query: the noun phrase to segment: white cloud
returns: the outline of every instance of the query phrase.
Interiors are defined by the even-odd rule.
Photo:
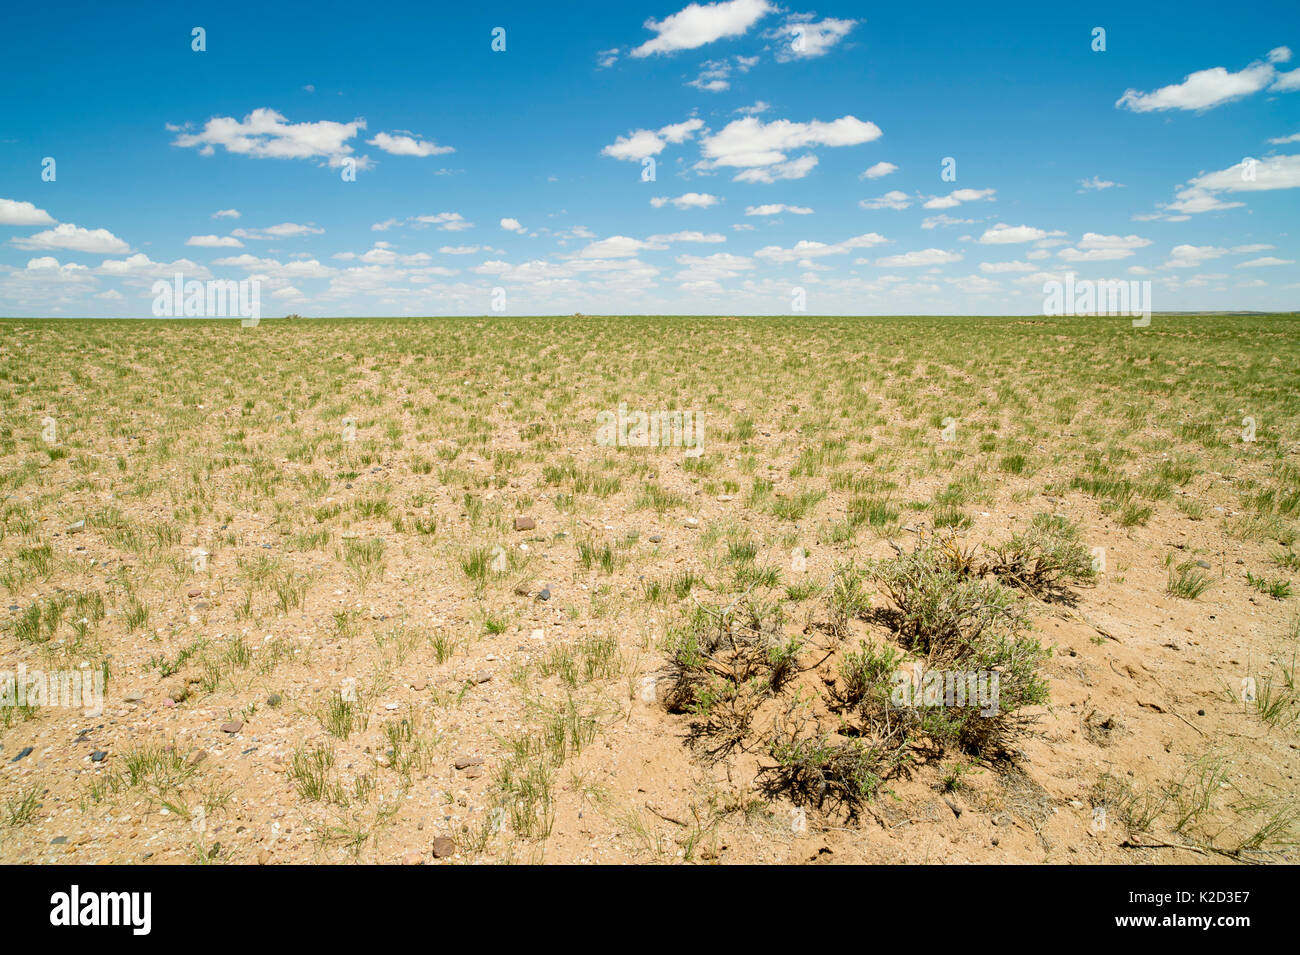
[[[1295,260],[1289,260],[1271,256],[1263,257],[1239,263],[1236,268],[1248,268],[1263,267],[1295,264]]]
[[[655,248],[651,243],[625,236],[616,235],[590,243],[579,252],[577,257],[581,259],[615,259],[633,257],[643,250]]]
[[[899,167],[891,162],[882,161],[876,163],[870,167],[861,174],[860,178],[871,179],[881,178],[895,172]]]
[[[799,14],[789,18],[783,27],[771,29],[764,36],[777,42],[775,57],[778,62],[814,58],[824,55],[851,31],[858,21],[847,19],[826,18],[816,22],[813,14]]]
[[[57,221],[45,211],[36,207],[30,202],[6,199],[0,199],[0,225],[11,226],[36,226],[53,224]]]
[[[461,214],[453,212],[444,212],[434,215],[427,215],[414,217],[408,221],[415,223],[417,227],[432,225],[441,231],[462,231],[473,227],[473,223],[466,221]]]
[[[1086,232],[1076,247],[1063,248],[1057,253],[1059,257],[1069,262],[1104,261],[1125,258],[1134,254],[1134,250],[1151,245],[1151,240],[1134,235],[1124,236],[1108,235]]]
[[[631,50],[630,55],[637,58],[696,48],[723,38],[742,35],[774,8],[765,0],[728,0],[709,4],[692,3],[683,9],[657,22],[653,18],[645,20],[644,27],[657,34],[654,38]]]
[[[894,190],[874,199],[864,199],[859,202],[860,207],[867,210],[886,209],[901,210],[906,208],[912,203],[910,198],[905,192]]]
[[[410,135],[393,135],[381,132],[367,142],[390,154],[404,156],[426,157],[454,152],[454,147],[440,146],[433,142],[420,140]]]
[[[1032,272],[1036,267],[1029,263],[1017,261],[1008,261],[1010,262],[990,263],[981,263],[979,267],[982,272],[993,274],[1020,272]]]
[[[746,169],[736,175],[732,180],[739,182],[772,183],[778,180],[800,179],[807,175],[819,162],[817,156],[809,154],[794,160],[765,167]]]
[[[716,204],[721,200],[717,196],[705,193],[688,192],[680,196],[674,197],[652,197],[650,203],[655,209],[670,204],[678,209],[699,208],[707,208]]]
[[[233,218],[237,219],[240,218],[240,213],[237,209],[231,209],[219,210],[211,215],[212,218]]]
[[[618,60],[621,50],[617,47],[597,52],[597,60],[598,68],[602,69],[611,67]]]
[[[1269,53],[1267,62],[1255,61],[1238,72],[1231,72],[1222,66],[1198,71],[1185,76],[1183,82],[1166,86],[1147,94],[1130,88],[1115,104],[1117,108],[1126,108],[1136,112],[1145,112],[1171,110],[1206,110],[1255,93],[1267,88],[1280,92],[1300,88],[1300,79],[1293,73],[1279,73],[1272,64],[1289,60],[1291,52],[1285,47],[1278,47]]]
[[[312,224],[282,223],[262,229],[234,229],[231,234],[239,238],[260,241],[268,241],[289,238],[296,238],[308,235],[322,234],[325,230]]]
[[[143,253],[135,253],[122,260],[104,260],[95,271],[102,274],[117,277],[145,280],[170,279],[179,273],[187,280],[204,280],[212,276],[207,268],[187,259],[179,259],[170,263],[155,262]]]
[[[1081,187],[1080,192],[1092,190],[1099,191],[1119,186],[1116,182],[1102,179],[1098,176],[1094,176],[1089,179],[1080,180]]]
[[[668,143],[678,144],[683,142],[704,126],[704,122],[696,117],[683,122],[666,126],[657,131],[645,129],[637,129],[625,136],[619,136],[614,143],[602,148],[602,154],[619,160],[639,161],[650,156],[658,155]]]
[[[184,243],[189,246],[212,248],[221,248],[226,247],[243,248],[243,243],[233,236],[218,236],[214,234],[192,236]]]
[[[51,230],[47,230],[28,237],[12,238],[11,243],[18,248],[28,250],[52,250],[61,249],[93,254],[119,254],[129,252],[130,248],[126,242],[104,229],[89,230],[70,223],[62,223]]]
[[[923,250],[909,252],[891,256],[887,256],[877,260],[876,264],[883,267],[910,267],[935,266],[960,261],[963,257],[961,253],[932,248]]]
[[[1224,201],[1218,194],[1224,192],[1228,193],[1278,190],[1300,187],[1300,154],[1276,156],[1255,161],[1252,167],[1240,162],[1225,169],[1195,177],[1176,190],[1174,201],[1161,205],[1161,212],[1134,217],[1140,219],[1162,219],[1180,221],[1169,212],[1180,213],[1184,219],[1190,215],[1210,211],[1220,211],[1243,206],[1243,202]]]
[[[1164,268],[1197,268],[1207,260],[1219,257],[1225,254],[1227,250],[1212,246],[1203,246],[1199,247],[1186,244],[1173,247],[1170,260],[1164,263]]]
[[[667,234],[658,234],[649,236],[646,241],[650,247],[676,242],[706,243],[710,244],[726,242],[726,237],[718,233],[706,233],[688,230]]]
[[[321,158],[332,166],[340,166],[343,159],[353,155],[353,148],[348,143],[365,125],[365,120],[357,118],[347,124],[329,121],[289,123],[283,115],[271,108],[257,108],[240,121],[232,117],[214,117],[208,120],[200,133],[185,133],[174,127],[168,127],[180,133],[172,144],[183,147],[199,147],[202,155],[212,155],[218,145],[232,153],[256,158],[287,159]],[[357,168],[365,168],[369,163],[363,158],[357,158]]]
[[[1043,239],[1050,235],[1046,231],[1025,225],[1015,226],[1010,226],[1004,223],[999,223],[986,230],[978,241],[983,244],[1008,244],[1029,242]]]
[[[500,220],[500,228],[506,231],[517,233],[524,233],[526,230],[517,219],[507,217]]]
[[[502,250],[487,246],[473,245],[466,246],[442,246],[439,250],[439,254],[454,255],[466,255],[487,252],[498,254],[502,254]]]
[[[1300,142],[1300,132],[1283,137],[1269,138],[1268,143],[1276,145],[1288,144],[1294,142]]]
[[[949,195],[941,197],[932,197],[923,204],[923,208],[935,210],[953,208],[964,202],[977,201],[992,198],[997,190],[991,188],[987,189],[966,189],[955,189]]]
[[[801,240],[788,250],[777,246],[769,246],[756,251],[755,256],[780,264],[846,253],[852,249],[867,248],[886,243],[890,241],[877,233],[867,233],[836,243],[826,243],[808,240]]]
[[[812,214],[813,210],[809,208],[777,203],[746,207],[745,216],[768,216],[786,213],[800,215]]]
[[[966,225],[973,224],[976,220],[951,217],[943,213],[927,217],[921,222],[921,228],[928,230],[941,226],[948,227],[959,225]]]
[[[803,123],[781,120],[764,123],[754,116],[732,121],[718,133],[704,136],[701,143],[703,154],[709,166],[752,167],[770,166],[786,162],[788,151],[820,145],[831,147],[855,145],[872,141],[883,134],[874,123],[861,121],[850,115],[830,122],[814,121]]]

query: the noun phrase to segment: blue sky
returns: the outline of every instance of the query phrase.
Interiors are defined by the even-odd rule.
[[[1151,280],[1154,308],[1295,309],[1300,286],[1300,7],[1294,3],[1004,4],[993,12],[954,5],[655,0],[637,4],[145,4],[53,14],[41,5],[8,5],[0,38],[6,77],[0,126],[0,316],[149,316],[156,279],[260,279],[264,316],[491,314],[494,288],[503,290],[505,314],[596,313],[790,314],[798,288],[810,314],[1039,313],[1048,278]],[[193,27],[203,27],[206,50],[193,51]],[[504,29],[504,51],[493,50],[494,28]]]

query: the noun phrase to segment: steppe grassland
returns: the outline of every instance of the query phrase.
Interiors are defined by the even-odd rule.
[[[0,670],[89,668],[107,675],[105,717],[40,707],[0,707],[6,859],[39,858],[45,847],[24,836],[55,819],[74,831],[129,807],[175,829],[162,845],[197,861],[252,859],[256,847],[203,834],[250,811],[239,767],[216,772],[193,755],[234,721],[249,735],[271,718],[299,744],[277,757],[281,789],[248,780],[258,799],[304,815],[317,858],[400,857],[417,790],[456,823],[452,834],[465,857],[530,858],[553,837],[566,792],[606,805],[610,798],[566,767],[644,701],[646,676],[689,688],[692,669],[729,675],[682,700],[657,698],[685,762],[751,758],[750,778],[682,829],[670,856],[689,858],[722,821],[759,817],[778,800],[850,816],[886,787],[932,724],[885,754],[846,743],[844,685],[871,668],[856,648],[887,622],[878,611],[900,557],[998,547],[1016,531],[999,513],[1067,514],[1054,541],[1090,549],[1101,526],[1131,536],[1176,598],[1259,600],[1280,641],[1260,651],[1279,663],[1261,675],[1255,718],[1295,740],[1294,629],[1288,631],[1300,498],[1297,317],[1156,316],[1140,330],[1126,319],[593,317],[232,322],[4,321],[0,356],[0,582],[7,595]],[[1214,793],[1149,779],[1105,796],[1141,832],[1163,824],[1208,850],[1291,843],[1291,820],[1269,808],[1228,841],[1194,833]],[[698,459],[673,448],[598,447],[596,417],[623,404],[640,411],[696,411],[704,434]],[[458,734],[488,694],[500,726],[468,798],[441,782],[440,767],[463,755]],[[697,640],[712,624],[757,635],[761,660],[708,660]],[[987,755],[954,729],[949,745],[927,751],[924,770],[955,781]],[[840,708],[802,699],[825,642],[832,641]],[[1072,582],[1122,594],[1126,566],[1093,577],[1081,569]],[[1151,805],[1201,808],[1163,823],[1136,810],[1145,783]],[[1026,619],[1051,612],[1041,595],[1007,587]],[[91,764],[77,734],[93,722],[107,760]],[[389,710],[385,703],[416,674],[417,703]],[[610,809],[626,832],[645,833],[644,816]],[[1170,546],[1173,525],[1194,528],[1197,548]],[[1223,553],[1245,546],[1248,565],[1224,569]],[[533,516],[536,529],[515,531],[516,516]]]

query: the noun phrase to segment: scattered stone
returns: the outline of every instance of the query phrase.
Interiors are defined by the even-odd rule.
[[[106,751],[98,750],[91,753],[91,761],[95,763],[102,763],[108,754]]]
[[[648,540],[653,543],[658,543],[662,541],[662,536],[657,534],[648,536]]]
[[[66,836],[57,836],[52,839],[51,842],[52,845],[62,845],[66,844],[68,840]]]
[[[193,755],[189,761],[189,766],[197,768],[207,757],[207,751],[199,750]]]
[[[282,701],[281,695],[277,693],[271,693],[266,700],[268,706],[274,707],[278,707]]]
[[[29,746],[22,749],[14,758],[10,760],[11,763],[15,763],[21,760],[33,752],[33,748]]]
[[[445,836],[439,836],[434,839],[432,843],[432,852],[435,858],[446,858],[455,854],[456,849],[454,841],[450,838]]]
[[[537,526],[533,518],[525,516],[517,516],[514,520],[514,529],[517,531],[533,530]]]
[[[418,865],[422,863],[422,854],[419,850],[413,849],[404,854],[401,861],[403,865]]]
[[[481,777],[483,773],[483,767],[474,766],[465,770],[464,774],[466,779],[476,779]]]
[[[685,519],[684,524],[687,528],[697,528],[699,525],[699,519],[692,517]]]
[[[548,587],[543,587],[541,591],[537,594],[537,599],[541,601],[547,601],[550,599],[551,593]]]
[[[270,863],[271,855],[270,851],[266,849],[263,849],[259,851],[257,858],[257,863],[260,865],[266,865]]]
[[[144,697],[143,693],[136,691],[132,691],[124,696],[124,701],[130,703],[137,703],[143,701]]]
[[[411,688],[415,691],[419,692],[424,690],[427,686],[427,680],[424,678],[417,678],[411,682]]]
[[[210,605],[208,601],[204,600],[199,600],[194,604],[194,608],[201,611],[210,609]]]
[[[79,520],[68,526],[67,533],[74,534],[79,532],[85,528],[85,521],[84,520]]]
[[[187,594],[190,598],[196,598],[202,596],[203,593],[201,589],[190,589]]]
[[[1208,562],[1203,560],[1196,560],[1196,566],[1203,569],[1211,569],[1212,565]]]
[[[942,798],[954,814],[955,818],[960,819],[963,810],[961,808],[951,797],[945,794]]]
[[[456,759],[454,765],[457,770],[463,770],[475,766],[481,766],[484,760],[480,757],[461,757]]]
[[[243,722],[239,720],[235,720],[223,724],[220,728],[221,731],[228,734],[237,734],[242,730]]]
[[[473,682],[480,684],[488,682],[492,679],[492,674],[484,669],[476,672],[472,678]]]

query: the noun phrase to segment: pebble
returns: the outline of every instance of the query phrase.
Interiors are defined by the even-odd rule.
[[[230,734],[238,734],[242,729],[244,722],[237,720],[223,724],[220,728],[222,732]]]
[[[99,750],[92,753],[91,756],[91,761],[95,763],[103,762],[108,755],[106,751]]]
[[[271,693],[266,700],[268,706],[275,707],[279,706],[282,700],[280,694],[276,693]]]
[[[480,670],[475,673],[473,677],[473,682],[480,684],[488,682],[492,679],[492,674],[484,670]]]
[[[435,858],[445,858],[454,855],[456,849],[454,841],[450,838],[445,836],[439,836],[434,839],[431,846],[433,854]]]
[[[456,759],[454,765],[457,770],[463,770],[473,766],[479,766],[483,764],[483,759],[480,757],[461,757]]]
[[[514,529],[518,531],[533,530],[537,526],[533,518],[525,516],[517,516],[514,520]]]
[[[537,599],[541,601],[547,601],[550,599],[551,593],[548,587],[543,587],[541,591],[537,594]]]
[[[15,763],[21,760],[33,752],[33,748],[29,746],[22,749],[14,758],[10,760],[11,763]]]

